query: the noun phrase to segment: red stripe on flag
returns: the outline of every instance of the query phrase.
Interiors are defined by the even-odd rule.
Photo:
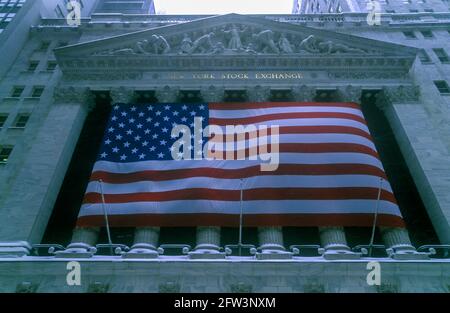
[[[363,130],[354,127],[346,126],[280,126],[278,130],[279,130],[279,135],[288,134],[347,134],[360,136],[372,141],[373,140],[370,134]],[[246,132],[246,137],[255,138],[258,134],[258,130],[253,132]],[[267,135],[271,135],[271,129],[267,127]],[[215,134],[213,138],[219,138],[220,136]],[[222,135],[226,137],[226,134]]]
[[[377,199],[378,189],[369,187],[337,187],[333,188],[262,188],[248,189],[244,190],[243,201],[267,200],[337,200],[360,199]],[[198,200],[235,201],[240,201],[240,190],[230,190],[203,188],[189,188],[185,189],[157,192],[145,192],[114,194],[104,194],[105,202],[110,203],[149,202],[184,200]],[[100,193],[94,193],[90,192],[85,194],[82,204],[102,203],[102,198]],[[386,190],[382,190],[380,199],[396,204],[394,195]]]
[[[361,123],[366,125],[365,119],[357,115],[348,113],[336,112],[290,112],[288,113],[278,113],[262,115],[257,115],[252,117],[240,118],[209,118],[209,123],[215,125],[223,126],[230,125],[244,125],[263,122],[267,121],[278,120],[297,119],[302,118],[306,119],[321,118],[335,118],[353,120]]]
[[[209,110],[235,110],[258,109],[278,107],[306,107],[310,106],[315,107],[340,107],[351,108],[360,110],[360,106],[355,103],[333,103],[327,102],[323,103],[319,102],[269,102],[247,103],[232,103],[229,102],[225,103],[209,103]]]
[[[277,146],[273,144],[265,145],[260,145],[250,148],[238,150],[230,150],[234,152],[228,157],[226,151],[223,151],[222,160],[238,160],[238,155],[248,157],[264,153],[360,153],[367,154],[379,159],[377,152],[369,147],[363,145],[351,143],[278,143],[278,151],[274,150]]]
[[[244,168],[232,169],[210,168],[206,167],[200,168],[193,168],[166,170],[151,170],[128,173],[114,173],[102,171],[94,171],[89,181],[97,181],[101,179],[106,183],[117,184],[123,184],[144,181],[163,181],[172,180],[195,177],[207,177],[227,179],[235,179],[246,178],[256,176],[290,175],[372,175],[387,179],[385,173],[377,167],[369,165],[359,164],[315,164],[311,165],[305,164],[280,164],[277,170],[264,172],[259,165]]]

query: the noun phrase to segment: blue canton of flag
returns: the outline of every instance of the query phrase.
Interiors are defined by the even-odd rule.
[[[177,125],[185,125],[189,127],[191,131],[191,140],[194,136],[194,117],[202,118],[202,127],[206,127],[208,122],[208,109],[207,104],[130,104],[115,104],[105,132],[104,139],[101,146],[97,161],[126,162],[131,162],[153,160],[169,160],[173,159],[171,153],[172,145],[179,137],[173,137],[171,134],[172,129]],[[191,145],[187,147],[192,151],[192,157],[194,157],[194,149]]]

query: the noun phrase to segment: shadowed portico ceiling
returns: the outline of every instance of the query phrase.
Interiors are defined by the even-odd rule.
[[[156,71],[246,70],[321,70],[364,75],[372,72],[394,77],[407,74],[416,57],[417,49],[410,47],[319,29],[268,20],[263,18],[232,14],[210,17],[175,25],[164,26],[64,47],[55,50],[57,60],[66,78],[71,79],[115,79],[133,78],[143,72]],[[105,71],[109,73],[108,77],[102,76]]]

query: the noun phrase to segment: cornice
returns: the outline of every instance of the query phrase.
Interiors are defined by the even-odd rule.
[[[212,17],[215,15],[165,15],[141,14],[137,15],[117,14],[95,14],[90,17],[82,19],[80,28],[88,28],[96,25],[103,26],[108,24],[112,26],[116,25],[121,27],[124,23],[133,24],[142,24],[144,27],[150,24],[165,25],[170,25],[189,22],[200,19]],[[260,18],[264,18],[270,20],[295,24],[307,24],[311,23],[324,25],[335,23],[342,23],[343,26],[350,25],[356,26],[357,23],[363,22],[369,27],[366,22],[367,17],[367,13],[341,13],[337,14],[329,13],[327,14],[250,14],[245,16]],[[431,22],[450,23],[450,12],[418,12],[416,13],[381,13],[382,21],[382,25],[397,25],[407,23],[416,23]],[[40,24],[33,28],[41,28],[67,25],[66,19],[62,18],[42,18]]]

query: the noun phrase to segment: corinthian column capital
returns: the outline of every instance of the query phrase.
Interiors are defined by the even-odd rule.
[[[112,88],[110,91],[110,96],[112,100],[112,103],[128,103],[132,102],[134,96],[134,92],[135,91],[130,88],[121,87],[117,88]]]
[[[217,87],[210,85],[212,86],[202,88],[201,91],[202,98],[207,102],[220,102],[223,100],[224,94],[224,89],[219,87]]]
[[[65,104],[69,103],[84,104],[88,105],[89,107],[93,106],[94,102],[94,97],[92,93],[88,87],[59,86],[54,89],[53,96],[54,102],[57,104],[65,103]]]
[[[314,87],[311,87],[304,85],[302,86],[301,86],[294,88],[293,92],[294,98],[297,101],[305,102],[309,102],[313,101],[314,97],[315,97],[316,91]]]
[[[160,103],[172,103],[176,101],[178,93],[178,89],[168,86],[164,86],[166,87],[161,87],[156,89],[155,94],[156,97]]]
[[[383,87],[379,98],[383,98],[384,102],[393,103],[415,103],[419,101],[420,95],[420,86],[406,86],[400,85],[402,86],[395,86]]]
[[[250,101],[257,102],[263,102],[268,101],[268,100],[270,96],[270,88],[266,86],[262,86],[258,85],[253,88],[250,88],[248,91],[248,96]]]
[[[359,103],[361,100],[361,96],[362,90],[361,88],[356,86],[348,85],[349,86],[341,87],[339,89],[340,96],[344,102],[350,102]]]

